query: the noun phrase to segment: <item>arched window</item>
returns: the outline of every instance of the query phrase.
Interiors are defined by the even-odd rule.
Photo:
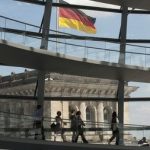
[[[86,121],[91,121],[91,112],[88,106],[86,109]]]
[[[110,121],[110,113],[108,109],[106,108],[104,108],[104,121],[105,123],[109,123]]]
[[[87,107],[86,110],[86,122],[87,120],[86,126],[89,127],[93,127],[96,125],[92,122],[95,122],[95,116],[94,109],[90,108],[92,107]]]

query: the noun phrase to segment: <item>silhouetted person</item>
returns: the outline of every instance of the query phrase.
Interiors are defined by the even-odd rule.
[[[148,142],[146,141],[146,137],[143,137],[139,142],[138,140],[138,144],[140,144],[140,146],[149,146]]]
[[[112,114],[111,127],[112,132],[112,136],[109,140],[108,144],[110,144],[115,137],[116,139],[116,143],[114,144],[119,145],[119,133],[118,122],[119,124],[116,112],[114,111]]]
[[[81,118],[81,112],[79,111],[77,111],[76,116],[77,130],[75,141],[76,143],[78,140],[79,134],[81,136],[83,143],[88,143],[88,142],[85,137],[83,131],[83,126],[85,126],[85,125],[82,119]]]
[[[41,135],[43,140],[45,139],[43,125],[43,110],[41,105],[37,105],[36,111],[34,113],[34,122],[33,126],[36,130],[35,131],[35,138],[36,140],[39,136],[40,135]]]
[[[55,117],[56,125],[55,130],[55,134],[54,141],[56,141],[56,134],[60,133],[61,135],[61,137],[64,143],[66,140],[66,139],[64,135],[64,131],[62,127],[63,127],[63,121],[61,117],[61,112],[59,111],[57,111],[57,116]]]
[[[70,125],[72,133],[72,142],[75,142],[75,139],[77,131],[77,127],[76,118],[76,114],[75,110],[71,110],[70,118],[71,122],[71,125]]]

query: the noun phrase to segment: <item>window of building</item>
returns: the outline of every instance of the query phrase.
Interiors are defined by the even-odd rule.
[[[110,120],[108,119],[110,118],[109,115],[109,110],[106,108],[104,108],[104,122],[109,123]]]
[[[94,110],[91,109],[93,108],[87,107],[86,110],[86,118],[87,124],[86,122],[87,127],[94,127],[95,126],[94,121],[95,121],[95,117]]]
[[[89,121],[91,120],[91,112],[88,106],[86,109],[86,120]]]

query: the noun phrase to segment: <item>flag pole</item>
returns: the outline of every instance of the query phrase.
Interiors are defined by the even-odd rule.
[[[59,13],[58,9],[60,8],[56,7],[56,34],[58,34],[59,27],[58,24],[59,19],[58,21],[59,17],[59,15],[58,17]],[[58,51],[58,38],[56,38],[56,54]],[[57,3],[59,3],[59,0],[56,0]]]

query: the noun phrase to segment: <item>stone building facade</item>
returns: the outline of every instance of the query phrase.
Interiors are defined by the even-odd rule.
[[[59,73],[47,73],[45,80],[45,97],[62,97],[66,96],[67,97],[109,97],[114,98],[116,97],[118,82],[106,79],[102,79],[76,76],[57,74]],[[48,123],[44,124],[48,128],[51,121],[50,118],[55,118],[57,110],[62,112],[62,118],[69,122],[69,112],[73,109],[82,111],[81,112],[83,120],[87,121],[87,127],[101,127],[103,122],[110,123],[112,111],[117,110],[117,102],[101,101],[74,101],[68,100],[70,101],[63,101],[46,99],[48,100],[44,102],[44,115]],[[26,127],[30,127],[32,123],[32,115],[35,109],[36,105],[36,100],[31,100],[23,99],[25,100],[13,99],[14,100],[8,99],[1,99],[0,102],[1,103],[0,108],[1,115],[0,118],[3,123],[3,127],[11,127],[15,126],[19,127],[23,126]],[[35,95],[37,76],[37,71],[29,71],[25,70],[25,72],[18,74],[12,73],[10,76],[0,77],[0,95],[6,95],[27,96],[33,96]],[[131,93],[135,91],[138,88],[125,85],[125,97],[129,97]],[[125,106],[125,124],[129,123],[128,104],[126,101]],[[11,117],[14,113],[15,117]],[[28,120],[24,119],[28,117]]]

